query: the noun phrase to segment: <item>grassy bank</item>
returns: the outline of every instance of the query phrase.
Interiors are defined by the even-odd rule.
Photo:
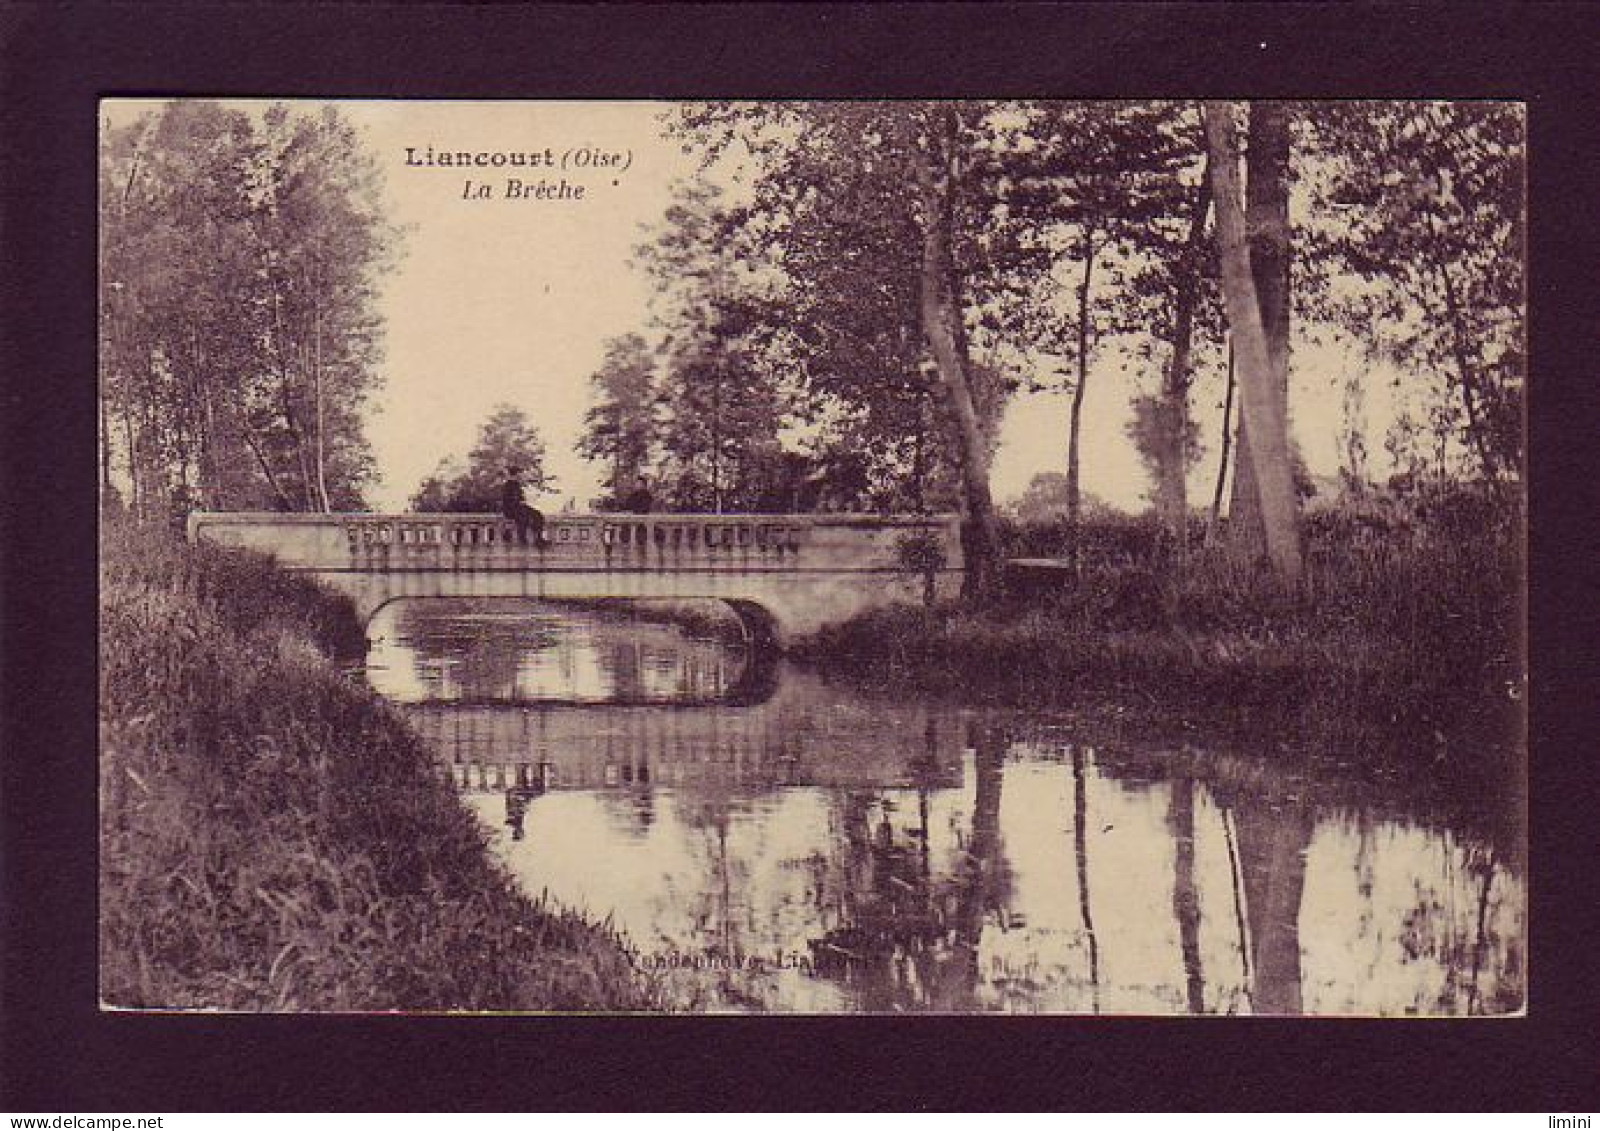
[[[994,701],[1070,706],[1105,698],[1132,705],[1173,730],[1201,728],[1333,751],[1376,768],[1471,762],[1476,772],[1515,773],[1519,768],[1521,546],[1516,523],[1460,506],[1401,521],[1330,511],[1307,522],[1307,582],[1303,594],[1285,598],[1254,570],[1242,568],[1219,547],[1192,551],[1180,567],[1163,550],[1152,526],[1135,520],[1104,520],[1083,531],[1080,578],[980,607],[894,608],[860,618],[806,641],[801,651],[824,666],[891,683],[943,690]],[[1063,549],[1059,531],[1013,530],[1013,554],[1048,554]]]
[[[112,525],[103,533],[101,664],[101,996],[110,1005],[254,1010],[355,1009],[626,1009],[651,1004],[616,938],[573,915],[531,902],[489,858],[482,829],[431,768],[430,754],[380,698],[341,675],[331,660],[363,643],[347,602],[247,554],[183,545],[166,533]]]

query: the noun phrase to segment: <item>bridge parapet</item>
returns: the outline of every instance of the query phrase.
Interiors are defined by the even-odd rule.
[[[522,545],[510,521],[490,514],[276,514],[200,512],[189,517],[189,537],[267,551],[289,566],[307,569],[406,570],[711,570],[740,572],[809,569],[900,569],[899,540],[907,536],[928,535],[943,543],[947,570],[962,567],[958,520],[953,516],[877,517],[842,515],[558,515],[547,518],[542,543]]]
[[[963,567],[959,519],[954,516],[561,514],[548,519],[539,545],[520,544],[513,525],[496,514],[300,514],[199,512],[189,517],[189,538],[270,553],[286,569],[309,574],[349,595],[364,620],[392,600],[435,597],[519,597],[541,599],[717,599],[729,603],[753,639],[777,643],[895,601],[914,603],[924,599],[929,580],[902,558],[903,539],[930,538],[940,546],[945,565],[932,576],[933,595],[950,599],[959,592]]]

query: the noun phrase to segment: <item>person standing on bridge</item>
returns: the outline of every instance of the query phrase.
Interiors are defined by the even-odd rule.
[[[525,545],[529,543],[531,530],[533,543],[541,545],[543,538],[544,515],[526,502],[520,466],[513,465],[507,468],[507,479],[502,490],[502,513],[515,523],[519,541]]]

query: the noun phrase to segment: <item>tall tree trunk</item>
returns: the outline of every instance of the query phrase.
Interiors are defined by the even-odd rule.
[[[192,472],[197,466],[196,454],[199,446],[192,418],[195,406],[192,373],[186,373],[175,356],[172,378],[172,407],[171,432],[176,460],[176,482],[178,490],[173,493],[181,497],[187,495]]]
[[[711,448],[711,470],[713,505],[714,513],[723,514],[723,501],[721,481],[722,427],[722,382],[719,370],[713,383],[712,443]]]
[[[204,342],[197,333],[191,331],[189,344],[190,362],[189,396],[193,403],[197,453],[196,459],[198,504],[202,510],[226,509],[216,505],[221,492],[216,414],[210,389],[209,360]]]
[[[1219,465],[1211,507],[1209,526],[1213,534],[1219,523],[1222,503],[1229,469],[1234,427],[1233,418],[1233,405],[1236,384],[1235,363],[1231,335],[1226,343],[1226,382],[1221,429],[1221,447]]]
[[[926,394],[919,390],[916,394],[915,408],[916,424],[913,438],[912,483],[912,501],[914,513],[921,514],[926,512],[925,497],[926,457],[928,424],[926,406]]]
[[[1268,559],[1282,585],[1298,587],[1303,568],[1287,432],[1286,389],[1277,379],[1287,361],[1287,318],[1273,320],[1279,351],[1271,349],[1252,270],[1252,254],[1247,245],[1238,181],[1236,132],[1230,103],[1207,102],[1204,108],[1225,304],[1238,361],[1242,411],[1239,466],[1235,472],[1236,493],[1245,466],[1249,466]],[[1287,303],[1287,291],[1271,295],[1275,302]],[[1247,428],[1251,442],[1243,443]]]
[[[262,450],[257,443],[247,421],[241,426],[244,440],[257,461],[281,509],[286,511],[291,509],[290,500],[278,481]]]
[[[942,175],[935,175],[933,148],[938,143],[929,130],[928,150],[919,145],[914,131],[907,129],[906,146],[915,172],[923,213],[923,244],[920,271],[920,301],[923,329],[956,426],[963,488],[971,531],[967,559],[970,585],[975,592],[988,592],[997,581],[999,544],[984,447],[957,328],[961,315],[948,288],[952,261],[946,196],[950,190],[948,164],[952,120],[947,106],[929,113],[942,115],[946,124],[945,168]]]
[[[313,347],[312,368],[315,405],[315,467],[318,502],[323,513],[332,512],[326,479],[325,411],[323,380],[322,313],[320,304],[313,306]]]
[[[1210,206],[1209,169],[1202,170],[1189,232],[1177,275],[1174,305],[1172,352],[1163,385],[1163,428],[1160,432],[1159,471],[1156,496],[1157,515],[1172,537],[1180,555],[1186,547],[1188,518],[1186,440],[1189,416],[1188,394],[1191,382],[1191,357],[1194,315],[1199,291],[1200,257]]]
[[[281,393],[283,415],[286,427],[293,444],[300,481],[302,505],[307,512],[316,510],[312,476],[304,434],[293,406],[293,393],[286,373]]]
[[[149,443],[148,439],[151,395],[149,388],[142,388],[132,393],[127,409],[130,427],[129,444],[129,457],[130,475],[133,483],[137,517],[147,519],[151,516],[153,491],[148,454]],[[141,383],[148,385],[147,379]]]
[[[224,485],[218,450],[221,445],[217,412],[208,382],[202,381],[200,389],[202,421],[201,474],[200,502],[203,509],[226,510]]]
[[[294,357],[289,352],[291,345],[283,310],[280,281],[275,275],[272,282],[272,306],[277,333],[276,342],[280,384],[281,409],[287,431],[293,443],[304,509],[309,512],[318,510],[311,461],[308,455],[306,439],[294,406],[295,395],[294,380],[295,361],[302,373],[308,368],[307,349],[303,340],[294,346]]]
[[[1087,383],[1091,329],[1089,320],[1094,261],[1096,256],[1093,229],[1085,231],[1082,243],[1083,272],[1078,290],[1077,335],[1077,375],[1070,410],[1067,462],[1067,502],[1069,533],[1074,561],[1077,556],[1078,528],[1081,516],[1080,453],[1081,418]]]
[[[133,410],[126,400],[122,406],[121,416],[129,478],[130,500],[130,509],[132,514],[139,518],[143,513],[143,506],[140,480],[136,457],[136,443]]]
[[[123,288],[128,284],[123,280],[113,280],[108,284],[111,295],[104,314],[110,337],[108,371],[122,371],[124,402],[121,415],[126,440],[129,477],[130,509],[134,515],[140,514],[140,496],[137,472],[135,468],[132,417],[126,400],[132,396],[132,375],[127,371],[124,336],[126,331],[119,320],[118,309],[123,301]],[[153,119],[134,142],[128,173],[120,194],[120,229],[125,232],[130,199],[140,168],[146,142],[156,127]],[[111,474],[111,423],[109,415],[107,382],[102,381],[99,391],[104,446],[102,452],[102,485],[107,499],[113,492]],[[102,250],[101,266],[104,272],[107,261],[107,253]]]
[[[1500,463],[1495,454],[1482,417],[1480,390],[1476,367],[1471,362],[1453,280],[1443,257],[1436,257],[1432,265],[1440,280],[1445,303],[1445,313],[1450,332],[1451,351],[1458,370],[1458,380],[1467,420],[1467,435],[1477,452],[1484,477],[1492,481],[1498,479]],[[1433,215],[1428,212],[1427,217],[1430,233],[1436,247],[1440,237]]]
[[[1274,411],[1287,433],[1287,402],[1290,314],[1290,259],[1288,202],[1290,146],[1289,110],[1281,103],[1259,102],[1250,105],[1248,148],[1246,152],[1245,221],[1246,239],[1271,369]],[[1250,457],[1251,424],[1247,413],[1240,421],[1233,495],[1230,510],[1230,540],[1241,557],[1262,557],[1268,552],[1254,461]]]
[[[147,382],[147,392],[141,407],[138,436],[138,462],[143,482],[141,493],[143,504],[142,517],[148,520],[160,519],[166,509],[168,494],[168,470],[165,464],[163,444],[170,439],[161,425],[158,404],[159,397],[153,376]]]

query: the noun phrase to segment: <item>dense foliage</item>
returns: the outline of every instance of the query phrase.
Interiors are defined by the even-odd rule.
[[[684,184],[640,258],[657,291],[656,323],[629,337],[630,394],[619,398],[609,359],[586,450],[632,476],[659,509],[961,509],[979,526],[989,513],[988,468],[1002,411],[1019,390],[1070,393],[1071,417],[1062,442],[1065,510],[1082,510],[1080,431],[1099,425],[1099,404],[1133,403],[1129,436],[1150,472],[1157,513],[1173,538],[1189,527],[1188,476],[1199,454],[1200,413],[1220,411],[1205,430],[1222,438],[1213,512],[1228,515],[1242,559],[1269,556],[1260,492],[1273,494],[1274,562],[1290,574],[1302,533],[1291,485],[1306,482],[1289,425],[1291,372],[1304,384],[1294,343],[1333,343],[1366,366],[1330,375],[1348,406],[1340,438],[1348,494],[1369,490],[1367,462],[1381,450],[1410,482],[1516,484],[1521,474],[1523,118],[1515,104],[1406,102],[1213,104],[1226,153],[1211,145],[1195,102],[692,103],[663,112],[670,131],[703,160],[705,175]],[[1219,216],[1236,213],[1253,268],[1247,287],[1263,333],[1249,373],[1233,357],[1243,325],[1225,310]],[[1365,416],[1380,366],[1396,374],[1385,398],[1400,407],[1388,435],[1367,434]],[[1260,444],[1242,433],[1251,412],[1264,412]],[[1090,381],[1124,381],[1097,401]],[[1202,382],[1216,395],[1195,403]]]
[[[522,410],[509,404],[497,405],[483,425],[464,465],[448,458],[422,482],[410,502],[412,510],[420,512],[499,513],[502,508],[502,491],[511,468],[518,468],[528,502],[554,484],[544,470],[545,446],[539,431]]]
[[[358,509],[373,469],[362,416],[380,380],[381,336],[375,294],[378,279],[393,259],[397,237],[382,215],[375,164],[352,127],[337,111],[297,112],[276,105],[257,115],[204,101],[182,100],[103,129],[100,169],[101,291],[101,472],[103,492],[119,495],[136,515],[152,517],[191,508],[311,510]]]
[[[373,693],[341,676],[327,658],[364,642],[347,603],[244,552],[183,546],[160,530],[118,523],[106,531],[102,562],[100,850],[101,999],[116,1006],[251,1010],[582,1009],[639,1007],[648,1003],[618,941],[573,915],[529,901],[488,857],[483,833],[400,716]]]

